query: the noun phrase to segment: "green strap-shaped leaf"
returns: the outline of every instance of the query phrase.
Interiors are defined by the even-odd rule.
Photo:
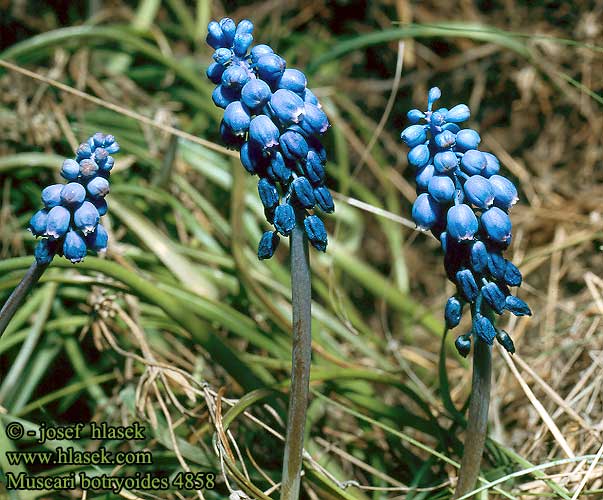
[[[207,326],[186,303],[163,291],[146,279],[112,261],[88,256],[83,263],[77,264],[80,270],[99,272],[128,286],[134,294],[158,306],[174,321],[190,333],[193,337],[224,370],[238,383],[246,390],[253,390],[273,381],[271,376],[264,371],[250,367],[215,333],[208,330]],[[29,267],[32,257],[24,257],[4,260],[0,262],[0,273]],[[73,265],[64,259],[55,258],[51,267],[71,268]]]

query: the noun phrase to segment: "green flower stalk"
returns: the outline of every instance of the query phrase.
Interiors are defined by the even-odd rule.
[[[293,329],[292,363],[290,400],[289,405],[283,467],[283,480],[281,486],[281,499],[295,499],[299,497],[303,448],[303,439],[305,432],[306,411],[308,404],[308,397],[311,361],[311,275],[309,263],[308,241],[302,221],[298,218],[291,235],[291,266]]]
[[[28,294],[39,280],[47,268],[50,262],[46,263],[40,263],[36,258],[30,267],[23,278],[9,297],[0,311],[0,338],[6,329],[10,321]]]
[[[454,343],[458,351],[465,358],[474,346],[472,388],[464,451],[455,498],[459,498],[472,490],[478,477],[486,437],[491,381],[491,347],[495,338],[510,354],[516,350],[508,333],[495,327],[495,314],[501,315],[506,309],[516,316],[532,315],[530,309],[524,301],[511,293],[510,288],[521,285],[522,277],[518,268],[501,255],[510,244],[512,227],[508,212],[518,200],[517,190],[510,180],[499,174],[501,164],[494,155],[478,149],[481,139],[477,131],[468,128],[462,129],[460,124],[470,118],[470,110],[465,104],[434,110],[433,105],[441,96],[440,88],[434,87],[429,91],[427,110],[423,112],[415,108],[406,114],[411,124],[401,133],[401,138],[409,148],[408,161],[414,169],[418,195],[412,209],[412,216],[419,229],[428,230],[440,241],[445,255],[444,264],[449,279],[456,285],[457,293],[448,299],[445,309],[446,326],[450,329],[459,325],[464,307],[468,304],[472,318],[472,329],[467,333],[459,336]]]
[[[82,261],[89,251],[105,252],[108,241],[107,231],[100,222],[100,217],[107,213],[107,204],[105,197],[109,191],[109,176],[115,162],[112,155],[119,151],[119,145],[113,136],[96,133],[77,148],[75,159],[65,159],[61,169],[61,175],[68,183],[50,185],[43,189],[41,196],[44,207],[30,218],[29,229],[35,237],[40,238],[34,252],[34,261],[21,281],[9,297],[0,311],[0,337],[4,332],[11,319],[29,292],[39,280],[57,253],[75,264]]]
[[[317,99],[307,85],[306,77],[301,71],[286,67],[286,62],[267,45],[253,45],[253,24],[247,19],[236,24],[227,17],[218,22],[208,23],[207,43],[215,49],[212,62],[207,71],[208,78],[217,85],[212,95],[214,103],[225,110],[219,131],[225,144],[240,151],[241,163],[248,172],[259,176],[258,191],[266,218],[275,229],[263,232],[258,248],[258,258],[262,260],[273,257],[281,237],[290,237],[293,327],[291,384],[281,490],[281,500],[295,500],[299,498],[305,421],[308,402],[311,358],[311,275],[308,252],[308,243],[323,253],[328,245],[326,229],[315,209],[328,213],[334,212],[334,203],[328,188],[324,185],[326,154],[319,138],[329,128],[329,122]]]

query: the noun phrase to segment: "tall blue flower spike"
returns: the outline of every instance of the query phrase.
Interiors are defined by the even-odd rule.
[[[444,108],[433,110],[433,105],[441,96],[440,88],[434,87],[429,91],[427,111],[410,110],[407,115],[410,125],[401,133],[401,138],[409,148],[408,161],[416,170],[417,197],[412,210],[412,216],[419,229],[428,230],[440,241],[445,254],[444,264],[449,279],[456,285],[458,294],[448,299],[445,314],[447,328],[454,328],[459,324],[464,306],[470,304],[472,312],[472,331],[458,337],[455,344],[460,354],[466,357],[469,353],[473,334],[490,345],[495,337],[511,354],[515,350],[512,340],[506,332],[495,328],[491,311],[500,315],[506,310],[518,316],[532,314],[526,302],[511,294],[509,287],[521,285],[521,272],[501,255],[511,242],[511,224],[508,211],[518,200],[517,190],[512,181],[499,174],[500,166],[496,156],[478,149],[481,138],[474,129],[461,129],[460,124],[470,117],[470,110],[466,105],[460,104],[450,109]]]
[[[100,218],[108,211],[105,197],[109,192],[109,180],[110,172],[114,165],[114,159],[111,155],[119,151],[119,146],[113,135],[105,135],[99,132],[95,134],[77,148],[75,159],[65,159],[61,169],[61,174],[68,182],[64,184],[53,184],[43,189],[41,197],[44,207],[33,215],[29,223],[29,229],[34,236],[41,238],[36,247],[34,255],[38,264],[43,265],[49,264],[56,254],[64,256],[73,263],[82,262],[88,251],[103,252],[107,246],[107,232],[100,222]]]
[[[305,75],[297,69],[287,68],[286,62],[267,45],[262,44],[251,47],[253,26],[251,21],[243,20],[236,25],[230,18],[224,18],[218,22],[213,21],[208,24],[207,43],[215,49],[213,60],[207,70],[207,77],[217,85],[212,96],[214,103],[225,110],[220,129],[223,141],[229,147],[240,151],[241,163],[248,172],[259,176],[258,191],[264,207],[267,219],[276,229],[264,233],[259,243],[258,258],[265,259],[272,258],[280,240],[278,234],[288,237],[295,222],[295,214],[303,214],[305,231],[311,244],[318,250],[325,251],[327,246],[327,235],[322,222],[314,212],[317,208],[324,213],[333,213],[334,206],[331,194],[324,184],[326,155],[319,138],[329,128],[329,122],[314,94],[308,89]]]

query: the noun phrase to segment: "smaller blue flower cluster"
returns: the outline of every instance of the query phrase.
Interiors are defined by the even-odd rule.
[[[267,45],[256,45],[251,49],[253,25],[250,20],[243,20],[237,24],[231,19],[225,18],[218,22],[213,21],[208,24],[207,43],[215,49],[212,62],[207,71],[208,78],[217,85],[212,96],[214,103],[225,110],[220,130],[225,145],[240,150],[241,163],[248,172],[259,176],[258,189],[267,219],[276,230],[264,232],[259,244],[258,257],[262,259],[272,258],[280,239],[279,235],[289,236],[296,223],[296,217],[302,218],[309,241],[318,250],[325,251],[327,246],[327,233],[322,220],[316,215],[307,212],[317,207],[328,214],[335,210],[330,190],[324,185],[325,175],[326,151],[318,138],[329,128],[329,122],[316,97],[308,87],[305,75],[300,70],[286,68],[286,62]]]
[[[440,90],[435,86],[429,91],[427,111],[411,110],[407,115],[411,125],[402,132],[401,137],[409,148],[408,161],[416,170],[417,198],[412,207],[412,216],[419,229],[431,231],[440,241],[445,254],[445,268],[449,279],[457,286],[458,294],[448,299],[445,310],[447,328],[455,328],[460,322],[464,305],[470,303],[473,317],[472,332],[458,337],[455,344],[460,354],[466,357],[470,351],[472,333],[491,345],[495,337],[510,353],[515,351],[510,335],[494,326],[492,312],[501,315],[505,309],[518,316],[531,315],[530,309],[524,301],[511,294],[509,287],[519,286],[522,281],[521,273],[516,266],[501,255],[511,242],[511,222],[507,212],[518,200],[517,190],[510,180],[499,174],[500,164],[495,155],[478,150],[480,135],[473,129],[458,126],[470,117],[470,109],[463,103],[450,109],[442,108],[432,111],[433,105],[441,96]]]
[[[35,248],[35,257],[39,264],[47,264],[51,262],[55,254],[63,255],[73,263],[82,262],[89,249],[98,252],[106,250],[108,238],[105,228],[99,223],[100,217],[107,212],[107,203],[105,197],[109,191],[109,180],[110,172],[114,165],[114,159],[111,155],[119,151],[119,145],[113,136],[96,133],[77,148],[75,159],[65,159],[61,169],[61,175],[68,183],[50,185],[43,189],[41,197],[44,207],[33,215],[29,223],[29,229],[35,237],[42,237]]]

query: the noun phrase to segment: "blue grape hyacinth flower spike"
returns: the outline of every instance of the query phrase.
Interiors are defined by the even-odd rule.
[[[521,284],[521,274],[516,267],[501,255],[510,244],[512,226],[508,212],[518,199],[517,189],[511,180],[499,174],[501,164],[493,154],[478,149],[481,139],[478,132],[470,128],[461,128],[461,124],[471,116],[467,105],[460,104],[450,109],[442,108],[433,111],[434,104],[442,96],[437,86],[429,91],[427,111],[414,109],[406,114],[411,124],[401,133],[401,138],[409,148],[408,161],[415,170],[418,197],[413,205],[412,216],[419,229],[428,230],[441,241],[445,256],[445,265],[448,276],[457,288],[458,294],[449,300],[445,317],[448,328],[455,328],[459,323],[463,308],[468,305],[473,313],[472,332],[490,345],[495,337],[510,352],[515,352],[512,340],[495,328],[490,311],[500,315],[506,310],[516,315],[530,315],[531,311],[525,302],[511,294],[509,287]],[[456,346],[463,357],[468,355],[467,343],[471,341],[472,335],[462,335]]]
[[[318,227],[316,222],[304,223],[307,217],[318,217],[317,210],[327,213],[334,212],[333,198],[324,183],[326,158],[320,139],[329,127],[329,122],[316,97],[307,86],[307,78],[301,70],[287,67],[286,61],[269,46],[264,44],[253,46],[253,23],[246,19],[237,24],[228,18],[209,23],[206,42],[214,49],[213,60],[205,74],[216,86],[212,97],[215,105],[224,109],[220,132],[226,146],[239,150],[241,162],[248,173],[260,176],[259,193],[266,210],[268,222],[274,226],[274,235],[289,236],[291,231],[290,216],[292,209],[296,217],[301,218],[309,241],[317,250],[325,251],[327,246],[326,235],[319,228],[320,238],[313,230]],[[272,257],[281,239],[264,235],[259,242],[258,257],[263,260]]]
[[[106,249],[107,243],[106,231],[99,218],[107,212],[107,204],[105,197],[109,192],[109,182],[110,172],[114,165],[114,158],[110,155],[119,152],[119,146],[114,136],[96,133],[77,148],[75,159],[65,159],[61,169],[61,174],[68,182],[64,184],[53,184],[43,189],[41,196],[44,208],[34,214],[30,220],[29,228],[34,236],[41,238],[38,244],[40,251],[36,251],[36,258],[39,264],[49,264],[55,254],[62,255],[73,263],[81,262],[89,251],[100,252]]]

